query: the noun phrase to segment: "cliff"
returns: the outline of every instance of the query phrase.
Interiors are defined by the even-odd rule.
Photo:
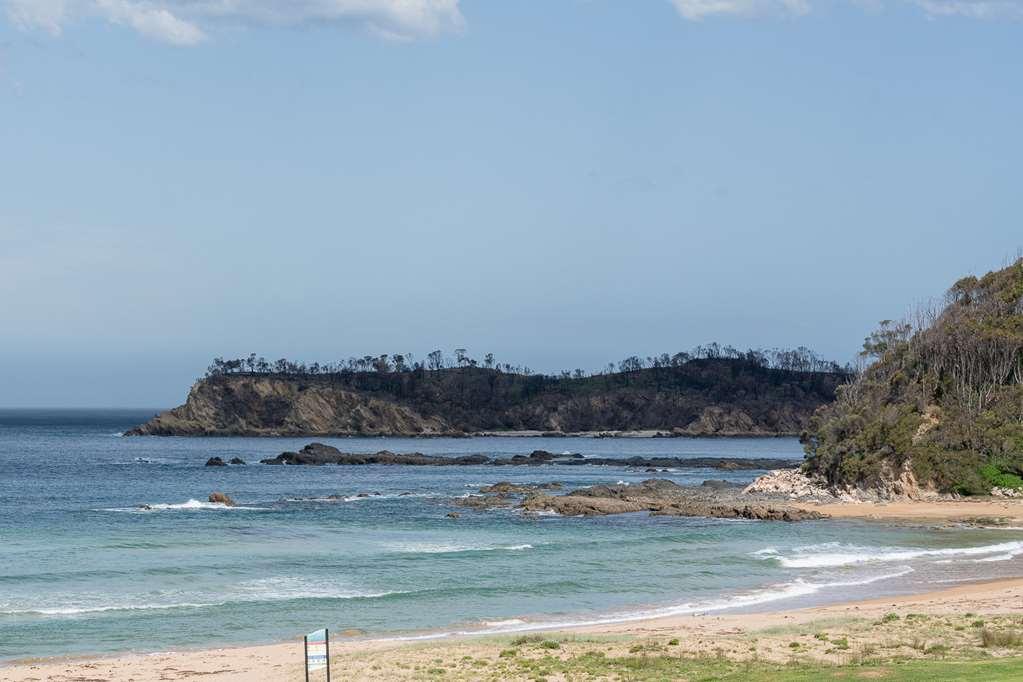
[[[843,374],[772,369],[735,359],[700,359],[678,367],[663,367],[576,378],[516,374],[475,367],[383,373],[363,372],[298,376],[244,373],[205,377],[193,386],[184,405],[160,414],[127,435],[456,435],[485,431],[593,432],[651,430],[677,435],[795,435],[805,428],[814,409],[833,398],[836,386],[845,378]]]
[[[1023,259],[1010,266],[979,278],[971,276],[958,280],[947,293],[943,308],[919,314],[912,324],[887,321],[864,342],[864,355],[875,360],[855,381],[838,389],[836,402],[819,409],[803,437],[808,458],[804,470],[838,488],[887,491],[912,495],[933,492],[977,494],[1023,489]]]

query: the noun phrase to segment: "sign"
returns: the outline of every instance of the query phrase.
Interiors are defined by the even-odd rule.
[[[328,682],[330,680],[329,657],[329,634],[327,629],[320,629],[305,636],[304,640],[305,654],[306,680],[308,682],[310,672],[326,669],[327,676],[326,678]]]

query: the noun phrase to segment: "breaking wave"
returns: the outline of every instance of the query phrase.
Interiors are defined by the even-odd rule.
[[[828,568],[873,563],[899,562],[928,557],[986,557],[977,561],[998,561],[1010,559],[1023,552],[1023,541],[1012,541],[995,544],[971,547],[932,549],[888,547],[868,547],[836,543],[826,543],[795,548],[790,555],[782,554],[772,547],[753,553],[757,558],[776,561],[781,565],[788,568]]]

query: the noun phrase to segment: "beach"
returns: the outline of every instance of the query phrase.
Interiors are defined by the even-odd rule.
[[[986,626],[1023,629],[1023,577],[956,586],[924,594],[884,598],[803,609],[744,614],[691,615],[522,635],[464,637],[419,641],[347,641],[336,634],[330,650],[334,679],[386,680],[411,679],[492,679],[535,679],[526,664],[521,672],[499,668],[513,658],[530,659],[532,654],[570,660],[600,655],[605,658],[668,652],[673,656],[698,660],[708,657],[739,663],[755,660],[760,664],[798,666],[801,662],[821,665],[821,676],[827,675],[830,666],[864,665],[863,651],[885,663],[877,653],[886,648],[891,660],[927,662],[939,651],[944,662],[977,658],[1009,661],[1020,655],[1021,649],[981,647],[979,631]],[[143,682],[197,678],[214,681],[303,680],[301,638],[272,645],[126,655],[110,657],[15,661],[0,669],[3,682],[76,681]]]
[[[8,414],[0,438],[8,473],[0,483],[4,562],[0,572],[0,680],[299,679],[301,633],[329,627],[338,663],[356,679],[549,679],[622,677],[615,665],[669,665],[692,659],[703,677],[725,674],[705,666],[740,665],[754,652],[758,665],[787,664],[792,657],[837,665],[854,655],[869,658],[868,619],[827,626],[828,641],[763,632],[806,618],[845,618],[837,605],[883,596],[894,604],[908,595],[1023,576],[1023,501],[999,498],[819,505],[779,496],[778,502],[828,515],[793,523],[632,513],[586,517],[500,506],[466,506],[498,483],[557,494],[590,486],[641,488],[653,474],[644,467],[592,464],[569,466],[266,466],[260,460],[306,446],[304,438],[123,438],[118,435],[145,415],[140,412]],[[635,457],[797,459],[802,451],[796,439],[712,439],[596,438],[573,441],[572,447],[597,462]],[[565,439],[485,438],[481,439],[326,439],[349,453],[420,452],[429,456],[515,458],[541,450],[565,454]],[[1008,592],[988,605],[963,603],[954,622],[941,625],[903,618],[884,627],[908,646],[882,650],[876,655],[920,657],[913,643],[966,660],[976,659],[979,633],[966,613],[995,613],[1015,597]],[[709,499],[732,500],[761,470],[665,466],[654,475]],[[236,500],[233,507],[206,498],[219,490]],[[248,465],[204,466],[211,455]],[[673,667],[650,679],[686,678]],[[1019,624],[989,617],[997,627],[1015,632]],[[933,604],[904,608],[922,614]]]

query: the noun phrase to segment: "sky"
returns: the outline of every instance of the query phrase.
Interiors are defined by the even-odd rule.
[[[960,276],[1001,267],[1023,244],[1020,180],[1023,155],[1023,0],[489,0],[0,0],[0,406],[173,406],[214,357],[255,353],[312,362],[371,354],[461,349],[542,371],[596,369],[627,356],[674,352],[714,340],[739,347],[811,347],[830,359],[850,361],[874,325],[942,293]]]

